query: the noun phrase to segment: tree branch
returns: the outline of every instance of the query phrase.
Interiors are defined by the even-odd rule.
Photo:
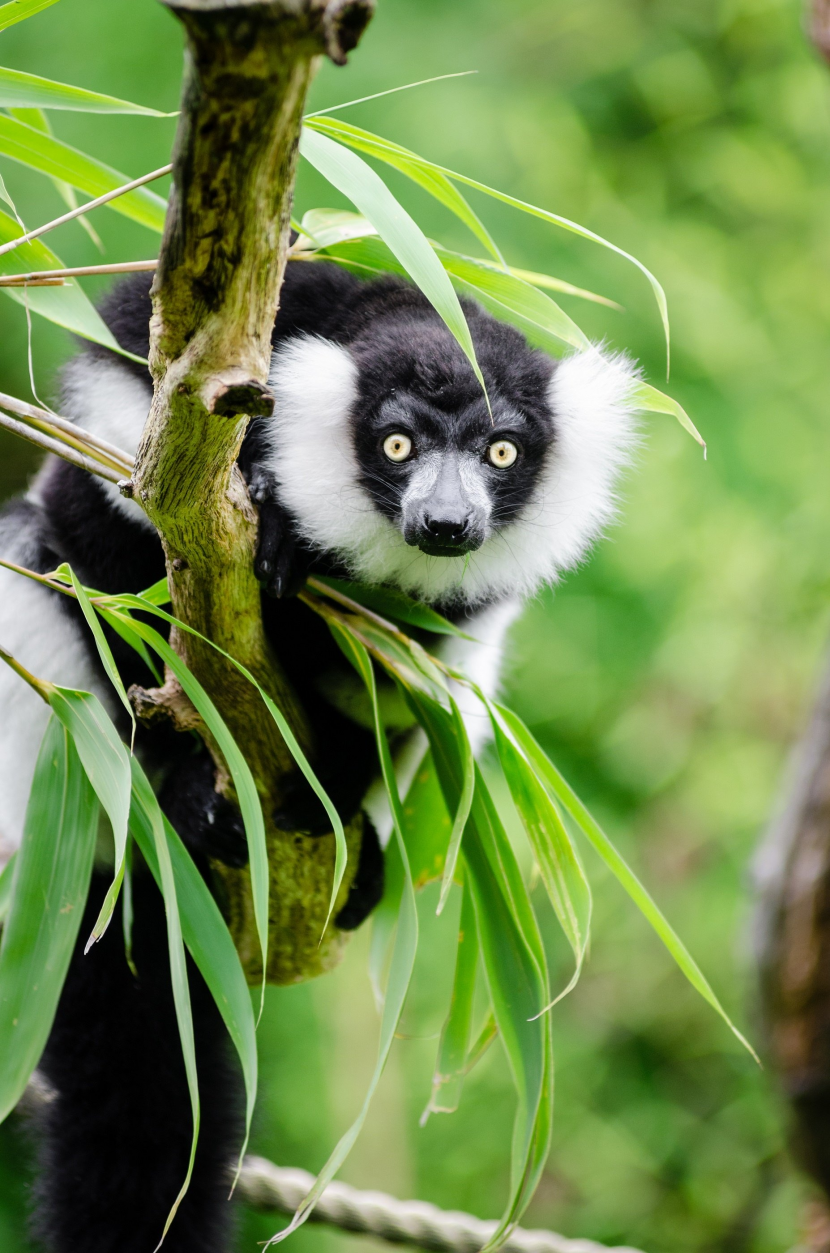
[[[783,799],[756,857],[755,874],[760,899],[756,914],[756,948],[761,974],[763,1001],[773,1061],[796,1118],[796,1146],[805,1165],[830,1197],[830,946],[830,666],[820,688],[808,730],[795,753]]]
[[[302,744],[314,753],[305,719],[265,639],[260,609],[260,590],[253,573],[257,518],[235,462],[250,416],[270,414],[272,402],[267,386],[271,332],[286,258],[294,176],[303,103],[318,59],[323,52],[342,62],[371,15],[372,0],[166,0],[187,32],[188,52],[181,114],[173,160],[173,187],[153,293],[150,362],[155,384],[154,401],[137,455],[132,490],[163,538],[174,613],[241,661],[283,709]],[[321,944],[335,862],[333,835],[313,839],[277,831],[271,819],[294,763],[254,688],[212,649],[190,635],[175,632],[170,640],[213,698],[253,770],[265,816],[271,868],[271,941],[267,975],[280,984],[314,976],[336,963],[345,937],[332,926]],[[260,972],[248,874],[215,864],[224,885],[230,924],[249,978],[255,980]],[[170,675],[153,698],[154,709],[181,703]],[[360,823],[348,831],[351,869],[340,892],[343,901],[358,857]],[[209,744],[217,764],[220,790],[232,795],[228,773],[215,745]]]

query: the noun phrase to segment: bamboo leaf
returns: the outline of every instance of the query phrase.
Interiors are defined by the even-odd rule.
[[[42,110],[33,108],[13,108],[8,111],[20,121],[48,134],[53,134],[51,125],[46,115]],[[74,210],[78,208],[78,201],[75,189],[63,180],[55,178],[51,180],[58,194],[64,202],[69,210]],[[84,230],[99,251],[104,252],[104,246],[87,215],[80,215],[75,219],[80,227]]]
[[[517,715],[503,705],[495,704],[496,709],[538,774],[570,816],[655,931],[689,982],[722,1018],[736,1037],[757,1061],[755,1050],[732,1023],[702,972],[645,888],[584,805],[545,753],[532,734]]]
[[[75,333],[125,355],[112,334],[76,280],[69,279],[60,287],[32,287],[22,288],[4,287],[2,292],[17,303]],[[33,240],[8,253],[0,255],[0,275],[32,272],[37,270],[61,268],[63,264],[58,256],[39,240]],[[0,245],[17,238],[24,233],[19,223],[5,213],[0,212]],[[0,115],[0,127],[4,120]]]
[[[513,1137],[510,1196],[501,1222],[485,1249],[495,1250],[518,1222],[544,1167],[551,1137],[553,1069],[549,1014],[538,1016],[549,1000],[544,949],[530,901],[512,850],[482,776],[476,766],[475,790],[464,842],[465,883],[469,882],[475,908],[480,949],[496,1021],[519,1096]],[[456,808],[463,785],[463,769],[451,713],[412,690],[407,696],[428,738],[448,807]]]
[[[0,1122],[18,1102],[45,1046],[78,934],[91,875],[97,829],[98,803],[69,734],[55,715],[49,721],[39,753],[25,821],[23,838],[13,872],[11,907],[0,939]]]
[[[251,882],[255,919],[262,957],[264,994],[264,977],[267,964],[269,875],[265,829],[258,792],[249,767],[221,715],[203,687],[166,640],[148,624],[136,618],[128,617],[125,622],[163,661],[175,675],[184,691],[196,708],[216,742],[226,762],[232,778],[244,824],[249,851]],[[148,611],[153,607],[136,597],[124,596],[107,598],[109,604],[138,601],[138,608]],[[161,609],[155,609],[156,614],[169,618]],[[113,617],[122,616],[109,609]]]
[[[517,277],[534,286],[556,291],[605,306],[619,311],[623,308],[619,303],[607,297],[576,286],[564,280],[546,274],[515,267],[509,267],[509,272]]]
[[[18,108],[57,109],[96,113],[123,114],[136,114],[155,117],[166,117],[173,116],[148,107],[138,105],[106,95],[54,81],[21,71],[0,67],[0,108]]]
[[[454,878],[462,839],[470,814],[473,801],[476,780],[475,763],[464,722],[455,700],[451,699],[452,723],[459,763],[463,776],[463,781],[448,845],[440,895],[436,913],[440,915],[447,901]]]
[[[0,925],[1,927],[8,914],[11,903],[14,868],[18,852],[14,852],[6,863],[0,875]]]
[[[675,400],[647,383],[639,382],[634,385],[629,395],[629,401],[635,407],[642,410],[674,416],[680,424],[699,444],[703,448],[705,460],[707,445],[683,407]]]
[[[392,809],[396,843],[403,870],[403,883],[396,932],[383,1008],[377,1062],[362,1107],[356,1119],[340,1140],[289,1224],[284,1230],[274,1235],[265,1247],[282,1241],[306,1220],[324,1189],[339,1169],[351,1150],[364,1124],[371,1101],[386,1064],[409,987],[418,943],[418,922],[414,890],[403,838],[403,814],[390,752],[382,723],[373,668],[368,653],[360,642],[336,624],[331,624],[332,631],[342,637],[338,641],[361,675],[372,698],[376,738],[383,775]]]
[[[305,121],[304,136],[311,129],[396,167],[403,159],[425,171],[441,175],[455,183],[461,183],[522,212],[541,219],[611,250],[636,266],[647,279],[651,287],[659,310],[665,337],[668,363],[670,337],[667,304],[663,288],[651,271],[635,257],[603,237],[571,220],[508,195],[466,176],[424,159],[402,147],[366,131],[334,118],[312,116]]]
[[[184,1180],[165,1222],[157,1250],[166,1236],[178,1209],[189,1187],[194,1165],[200,1126],[200,1104],[191,1003],[175,876],[162,813],[155,796],[137,761],[133,757],[133,796],[143,819],[133,824],[138,839],[148,826],[156,861],[157,877],[164,901],[166,920],[172,991],[190,1099],[192,1123],[192,1136],[190,1153]]]
[[[116,189],[129,181],[128,177],[52,136],[7,115],[0,115],[0,153],[19,163],[54,178],[61,179],[81,191],[95,197]],[[143,187],[127,193],[108,202],[107,207],[158,232],[163,230],[166,202],[156,194]]]
[[[33,16],[54,4],[57,0],[10,0],[10,2],[0,6],[0,32],[21,21]]]
[[[246,1133],[239,1159],[240,1168],[246,1151],[257,1094],[258,1068],[255,1021],[249,992],[234,944],[217,904],[186,848],[166,817],[161,815],[173,873],[183,939],[204,979],[219,1010],[240,1060],[246,1091]],[[132,762],[133,786],[133,804],[130,817],[130,829],[152,873],[161,888],[161,874],[153,826],[156,805],[151,786],[139,762],[134,758]]]
[[[102,665],[130,719],[132,728],[132,738],[134,739],[136,725],[134,713],[125,688],[108,643],[85,589],[78,579],[71,567],[67,567],[75,593],[87,624],[91,630]]]
[[[434,634],[455,636],[466,639],[473,638],[460,630],[456,625],[427,605],[415,600],[404,593],[394,588],[362,584],[329,576],[315,575],[309,585],[320,592],[327,588],[346,596],[353,602],[391,619]]]
[[[578,857],[556,806],[537,778],[533,768],[500,726],[497,718],[493,716],[492,721],[501,765],[514,803],[526,832],[547,893],[560,924],[574,954],[575,970],[568,984],[546,1008],[550,1008],[572,990],[579,978],[589,942],[592,907],[591,890]]]
[[[465,885],[462,903],[452,996],[450,1010],[442,1030],[430,1099],[421,1119],[422,1127],[431,1112],[452,1113],[458,1108],[464,1079],[466,1075],[476,976],[479,955],[475,911],[470,888]]]
[[[300,152],[329,182],[350,199],[360,211],[375,227],[405,270],[439,314],[465,354],[485,394],[485,383],[477,362],[471,335],[458,299],[446,274],[424,234],[371,167],[347,148],[315,130],[303,129],[300,142]]]
[[[248,669],[217,645],[195,630],[163,610],[151,597],[158,601],[170,599],[164,581],[160,581],[141,596],[126,595],[104,598],[109,605],[119,605],[128,611],[126,615],[103,611],[108,620],[120,621],[126,631],[135,635],[135,620],[128,614],[131,608],[154,614],[179,629],[195,636],[207,643],[227,659],[257,689],[296,763],[323,805],[331,821],[336,844],[335,865],[327,926],[347,867],[348,853],[344,827],[335,807],[316,775],[285,717]]]
[[[101,702],[92,693],[57,687],[49,695],[50,705],[71,736],[91,784],[111,823],[115,849],[114,877],[86,946],[86,950],[104,934],[110,922],[123,878],[131,788],[129,756]]]

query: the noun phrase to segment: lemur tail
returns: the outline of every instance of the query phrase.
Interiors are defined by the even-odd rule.
[[[104,938],[85,957],[82,952],[109,880],[96,873],[79,939],[40,1071],[55,1093],[39,1117],[41,1136],[33,1221],[35,1234],[52,1253],[154,1253],[168,1213],[185,1176],[192,1131],[190,1107],[172,997],[163,904],[155,884],[147,874],[135,874],[134,977],[127,965],[119,910]],[[230,1156],[240,1145],[240,1084],[229,1057],[225,1029],[201,978],[190,962],[189,971],[202,1110],[200,1138],[192,1182],[163,1244],[164,1253],[227,1253],[232,1240],[233,1208],[228,1202]]]

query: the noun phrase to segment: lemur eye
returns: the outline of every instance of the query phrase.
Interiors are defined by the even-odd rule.
[[[383,450],[388,459],[396,463],[404,462],[410,455],[412,450],[412,441],[407,435],[400,433],[395,433],[388,436],[383,443]]]
[[[517,446],[509,440],[504,439],[495,441],[489,446],[487,455],[490,463],[498,468],[507,468],[514,464],[518,455]]]

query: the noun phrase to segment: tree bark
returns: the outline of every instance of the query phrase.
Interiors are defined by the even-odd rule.
[[[795,1115],[795,1148],[807,1168],[830,1199],[830,669],[828,665],[807,732],[795,754],[780,810],[773,820],[756,857],[755,872],[760,899],[756,915],[756,940],[769,1045],[772,1059]]]
[[[342,64],[370,18],[374,0],[164,0],[187,30],[187,53],[182,106],[174,153],[172,190],[153,294],[150,361],[155,395],[138,452],[130,489],[160,533],[165,551],[174,614],[247,666],[284,712],[304,747],[313,754],[309,728],[264,635],[254,563],[258,519],[235,461],[250,417],[270,414],[272,401],[267,388],[271,334],[286,257],[301,115],[308,87],[322,53]],[[253,770],[265,817],[271,873],[271,940],[266,974],[271,982],[286,983],[312,977],[337,963],[346,936],[331,925],[320,943],[328,908],[334,864],[334,835],[311,838],[280,832],[271,820],[294,762],[256,690],[213,649],[186,633],[174,631],[170,642],[210,694]],[[249,979],[262,977],[248,871],[234,871],[216,862],[229,923]],[[169,672],[163,688],[135,696],[141,713],[170,716],[178,727],[194,726],[194,713]],[[210,736],[204,734],[217,766],[219,790],[234,796],[227,768]],[[356,865],[361,830],[359,821],[348,831],[350,868]],[[351,876],[348,871],[340,893],[344,902]]]

